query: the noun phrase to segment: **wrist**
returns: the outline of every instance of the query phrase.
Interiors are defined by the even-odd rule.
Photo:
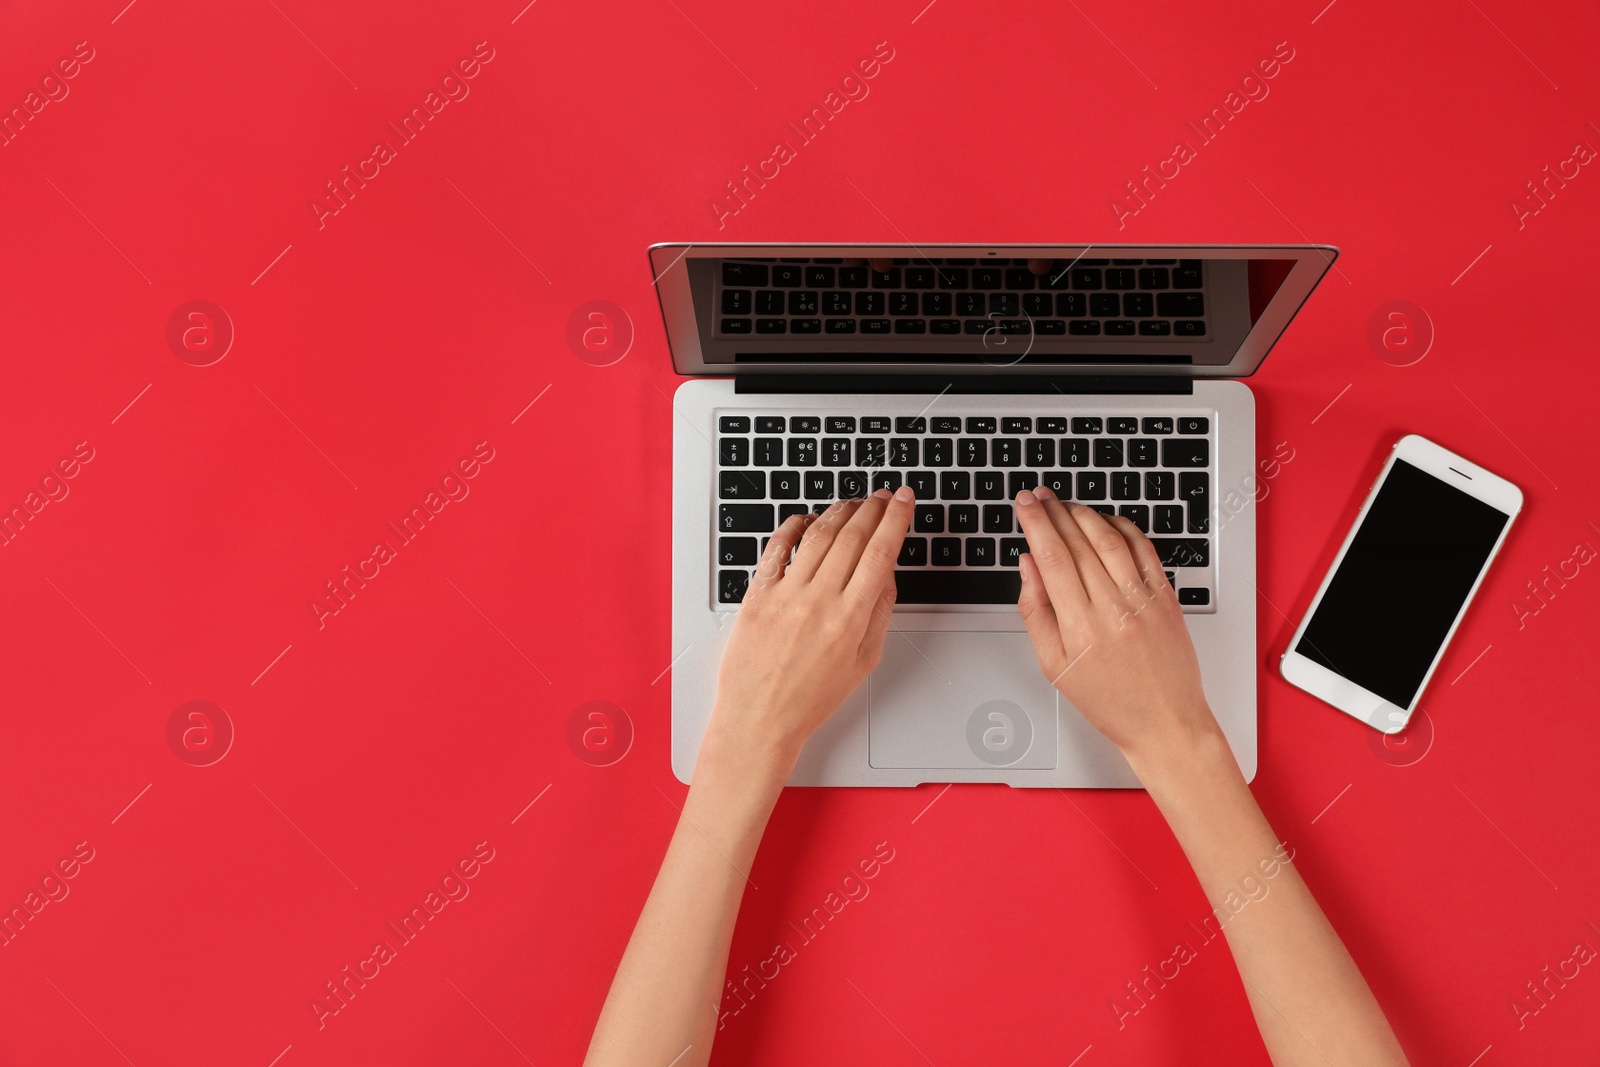
[[[729,717],[718,709],[713,710],[708,727],[702,741],[695,772],[696,783],[704,776],[747,792],[776,796],[786,782],[798,758],[801,745],[778,738],[760,736],[757,731],[729,726]]]
[[[1182,724],[1124,749],[1123,755],[1148,790],[1176,786],[1197,774],[1208,774],[1220,768],[1237,768],[1230,746],[1209,707],[1201,707],[1198,714],[1181,716]]]

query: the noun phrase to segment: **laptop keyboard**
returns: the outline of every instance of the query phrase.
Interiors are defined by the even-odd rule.
[[[1057,263],[1047,274],[1035,275],[1023,259],[895,259],[889,270],[879,272],[866,265],[847,265],[843,259],[723,260],[716,295],[718,334],[723,337],[793,335],[864,335],[981,336],[997,331],[1007,334],[1072,337],[1121,337],[1139,340],[1207,337],[1204,266],[1201,260],[1088,259]]]
[[[835,499],[863,497],[880,488],[912,487],[917,497],[913,521],[898,561],[896,576],[900,606],[1014,604],[1020,590],[1019,555],[1028,549],[1010,503],[1019,491],[1046,484],[1062,499],[1083,502],[1108,515],[1122,514],[1149,535],[1186,612],[1215,611],[1216,586],[1209,526],[1214,456],[1210,417],[1131,411],[1113,416],[881,415],[719,413],[717,422],[714,600],[721,605],[740,604],[761,553],[775,528],[791,514],[822,513]]]

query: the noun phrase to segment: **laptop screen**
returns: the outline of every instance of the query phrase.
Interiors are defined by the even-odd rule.
[[[1099,247],[1087,249],[976,248],[700,246],[687,249],[659,280],[670,334],[675,331],[670,298],[682,300],[691,337],[672,336],[675,360],[683,373],[724,374],[799,369],[1053,372],[1123,371],[1210,376],[1249,374],[1322,272],[1332,256],[1306,257],[1306,249]],[[691,341],[704,367],[685,370],[679,342]],[[864,251],[866,255],[765,255],[756,253]],[[1241,361],[1248,339],[1261,350]],[[1270,338],[1261,339],[1270,312]],[[1029,256],[1034,251],[1072,253]],[[1288,284],[1302,264],[1303,276]]]

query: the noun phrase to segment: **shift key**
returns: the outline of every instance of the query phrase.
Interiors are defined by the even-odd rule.
[[[773,504],[719,504],[717,526],[719,533],[771,533],[775,527],[775,510]]]

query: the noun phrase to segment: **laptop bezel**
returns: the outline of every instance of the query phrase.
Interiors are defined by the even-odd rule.
[[[686,377],[785,375],[972,375],[1018,377],[1039,376],[1042,368],[1033,364],[1006,365],[977,358],[972,364],[901,359],[892,364],[789,360],[765,354],[759,363],[708,363],[703,352],[687,262],[707,258],[940,258],[1053,259],[1070,261],[1082,258],[1199,259],[1247,260],[1256,258],[1293,259],[1292,268],[1229,362],[1214,365],[1101,362],[1051,365],[1045,373],[1062,378],[1116,375],[1243,379],[1256,371],[1338,257],[1339,249],[1331,245],[1055,244],[871,244],[728,242],[671,242],[651,245],[648,253],[675,371]],[[740,343],[758,351],[762,341],[754,337]],[[870,338],[854,338],[855,346],[871,348]]]

